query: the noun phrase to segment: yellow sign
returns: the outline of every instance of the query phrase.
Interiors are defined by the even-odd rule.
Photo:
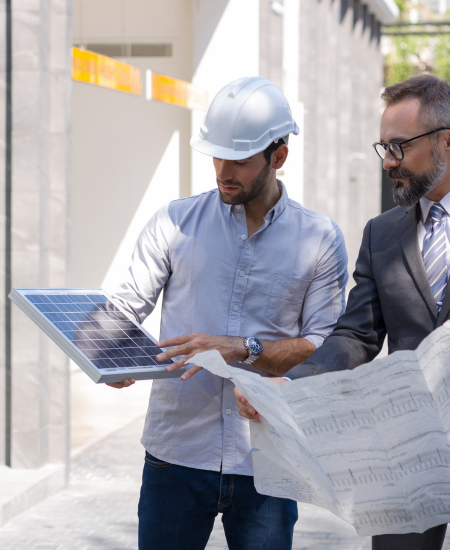
[[[187,82],[170,77],[147,70],[146,75],[147,99],[157,100],[168,103],[191,109],[207,111],[208,107],[208,92],[200,89]]]
[[[136,95],[141,95],[142,85],[140,69],[112,58],[74,47],[72,50],[73,57],[72,72],[72,76],[74,80],[91,84]]]

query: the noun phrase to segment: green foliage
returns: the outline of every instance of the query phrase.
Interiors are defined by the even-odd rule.
[[[441,35],[429,36],[425,35],[395,36],[389,37],[390,43],[389,52],[386,56],[385,63],[385,85],[387,86],[400,81],[411,76],[426,73],[434,74],[450,81],[450,34],[448,35]]]
[[[430,72],[432,68],[429,62],[430,50],[429,37],[425,36],[393,36],[389,38],[391,44],[385,62],[385,85],[387,86],[424,71]]]
[[[447,35],[413,35],[393,36],[389,37],[389,52],[386,56],[384,73],[386,86],[393,84],[411,76],[423,73],[431,73],[450,81],[450,33]],[[409,9],[414,8],[422,8],[421,4],[410,0],[395,0],[400,10],[400,20],[409,21]],[[398,27],[398,31],[418,31],[417,27]],[[448,29],[447,27],[434,27],[435,30]],[[448,20],[450,14],[446,14],[443,20]],[[433,15],[429,14],[426,19],[430,19]]]
[[[450,81],[450,34],[447,36],[443,35],[436,38],[433,73],[449,81]]]
[[[408,0],[395,0],[400,12],[400,16],[408,11]]]

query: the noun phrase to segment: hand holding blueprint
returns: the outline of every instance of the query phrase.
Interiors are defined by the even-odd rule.
[[[278,386],[259,375],[226,365],[218,351],[210,351],[195,355],[190,361],[232,381],[261,415],[261,421],[251,421],[252,446],[260,450],[253,453],[255,487],[259,493],[310,503],[327,509],[353,525],[360,535],[419,532],[450,521],[450,322],[445,324],[425,339],[416,351],[401,351],[349,371],[333,372],[314,377],[304,378]]]

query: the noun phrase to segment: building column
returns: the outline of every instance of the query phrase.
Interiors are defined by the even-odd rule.
[[[14,305],[9,310],[6,296],[9,279],[12,287],[65,287],[68,267],[68,204],[70,175],[71,57],[71,0],[13,0],[11,10],[11,128],[7,128],[6,109],[8,66],[0,66],[2,87],[0,96],[1,118],[4,140],[0,141],[2,163],[7,159],[8,143],[11,144],[11,172],[1,165],[1,186],[3,194],[0,239],[2,249],[0,268],[4,291],[0,299],[1,345],[0,389],[5,406],[0,416],[3,435],[0,445],[0,462],[15,468],[38,468],[49,463],[67,463],[69,447],[69,387],[68,362],[65,355]],[[6,25],[9,0],[1,2],[2,23]],[[5,215],[8,204],[8,186],[10,182],[11,216]],[[11,386],[4,382],[9,369],[11,373]],[[8,31],[2,45],[7,50]]]

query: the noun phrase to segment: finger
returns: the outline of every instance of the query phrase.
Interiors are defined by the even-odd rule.
[[[287,381],[286,379],[279,377],[275,377],[277,378],[267,378],[269,381],[277,385],[282,385],[286,383]]]
[[[167,347],[180,346],[178,345],[184,344],[192,340],[193,336],[189,334],[190,335],[185,335],[168,339],[162,340],[158,342],[156,342],[156,346],[161,347]]]
[[[249,402],[247,400],[239,389],[235,387],[235,388],[233,391],[233,392],[237,399],[236,400],[237,405],[240,406],[241,403],[246,404]]]
[[[240,415],[248,419],[253,420],[257,420],[261,418],[261,415],[253,407],[249,405],[247,399],[243,396],[241,392],[239,392],[240,397],[237,397],[236,402],[238,409]]]
[[[249,408],[250,408],[248,404],[244,405],[243,403],[238,400],[237,399],[236,403],[238,410],[241,415],[242,412],[242,416],[246,416],[250,414],[249,412]],[[256,413],[256,411],[254,410],[250,411]]]
[[[245,411],[247,413],[252,414],[252,415],[256,413],[256,410],[250,405],[249,404],[247,400],[245,398],[245,404],[241,399],[237,399],[236,402],[236,404],[239,410]]]
[[[193,356],[194,347],[192,342],[175,347],[171,348],[171,349],[157,355],[156,358],[159,361],[161,361],[174,358],[174,357],[182,355],[187,355],[191,352]]]
[[[252,408],[242,408],[244,409],[239,409],[239,414],[243,417],[250,420],[259,420],[262,416],[258,413]],[[255,414],[252,414],[248,411],[252,410]]]
[[[186,380],[190,378],[200,371],[201,370],[203,370],[203,368],[198,366],[193,366],[181,376],[182,381],[183,380]]]
[[[120,389],[131,386],[132,385],[136,382],[135,381],[134,379],[126,379],[120,382],[111,383],[107,383],[105,384],[109,386],[118,389]]]
[[[186,356],[179,359],[170,365],[166,366],[165,369],[168,373],[169,372],[176,370],[189,364],[189,359],[195,354],[191,354]]]

